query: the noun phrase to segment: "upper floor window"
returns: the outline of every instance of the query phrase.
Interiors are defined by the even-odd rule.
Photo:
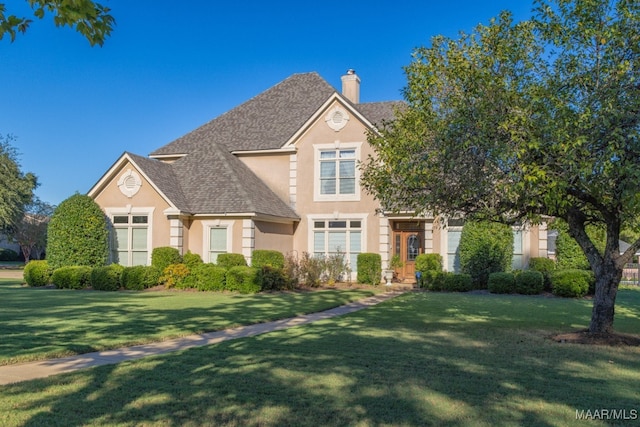
[[[342,147],[337,148],[333,145],[323,146],[317,146],[316,157],[316,200],[359,200],[359,190],[356,163],[359,153],[359,147],[352,144],[346,145]]]

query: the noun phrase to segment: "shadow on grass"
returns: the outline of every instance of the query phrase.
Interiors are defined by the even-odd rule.
[[[410,294],[360,312],[288,330],[113,366],[108,366],[0,388],[0,420],[5,425],[35,426],[108,425],[235,425],[261,426],[426,425],[564,425],[575,422],[576,410],[619,409],[630,417],[640,401],[640,350],[562,345],[547,340],[554,317],[566,316],[565,305],[531,299],[504,298],[488,301],[487,297],[453,295]],[[565,322],[564,328],[588,315],[588,306],[577,310],[568,310],[574,318]],[[637,314],[639,307],[628,307]]]

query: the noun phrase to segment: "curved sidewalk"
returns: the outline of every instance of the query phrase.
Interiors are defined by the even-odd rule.
[[[264,323],[250,325],[163,341],[112,350],[82,354],[75,356],[12,365],[0,366],[0,385],[9,384],[97,366],[115,364],[123,361],[130,360],[182,350],[194,347],[209,345],[233,339],[248,337],[301,325],[354,312],[385,301],[403,293],[399,292],[386,292],[325,311]]]

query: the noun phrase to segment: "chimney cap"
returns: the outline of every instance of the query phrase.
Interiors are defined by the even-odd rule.
[[[354,75],[356,73],[355,70],[350,68],[350,69],[347,70],[346,74],[349,75]]]

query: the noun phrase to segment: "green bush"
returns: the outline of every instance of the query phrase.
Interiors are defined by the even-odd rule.
[[[90,277],[90,282],[93,289],[101,291],[118,291],[121,287],[121,277],[125,267],[118,264],[111,264],[111,265],[93,268]]]
[[[51,283],[51,279],[52,271],[49,266],[48,261],[44,260],[30,260],[25,266],[23,272],[24,279],[26,283],[30,286],[35,287],[39,287],[44,286]]]
[[[415,270],[421,272],[432,271],[441,272],[443,269],[443,259],[441,255],[437,253],[430,253],[426,254],[420,254],[416,257],[415,262]]]
[[[473,289],[473,284],[471,275],[467,274],[461,274],[449,272],[443,275],[444,280],[443,283],[443,290],[453,292],[465,292],[469,291]]]
[[[260,285],[262,291],[276,291],[288,289],[291,289],[290,281],[286,277],[282,268],[275,268],[268,265],[264,265],[259,270],[259,274],[258,278]]]
[[[5,261],[12,262],[19,261],[20,255],[16,252],[10,249],[6,248],[0,248],[0,261]]]
[[[542,273],[544,282],[544,286],[547,290],[551,290],[551,285],[550,276],[556,268],[556,264],[554,260],[548,258],[540,257],[532,257],[529,261],[529,270],[536,271]]]
[[[61,203],[55,210],[48,225],[46,254],[50,267],[54,270],[61,267],[81,265],[93,267],[98,267],[106,265],[109,254],[108,230],[106,217],[99,206],[90,197],[85,195],[75,194]]]
[[[223,253],[218,255],[216,264],[220,267],[227,269],[238,266],[247,266],[246,259],[242,254],[234,253]]]
[[[157,247],[153,249],[151,259],[151,265],[157,269],[158,271],[163,272],[169,265],[182,263],[183,259],[179,252],[176,248],[166,246],[164,247]]]
[[[141,290],[156,286],[159,282],[160,272],[155,267],[138,265],[138,266],[125,267],[121,276],[121,283],[122,287],[128,290]]]
[[[159,279],[159,283],[163,284],[167,288],[175,288],[183,289],[189,286],[185,282],[190,274],[190,270],[185,264],[181,263],[171,264],[164,269]]]
[[[254,250],[252,254],[252,267],[260,268],[264,266],[269,266],[278,269],[284,268],[285,259],[283,254],[281,252],[274,250]]]
[[[536,271],[530,270],[526,270],[528,271],[523,271],[516,275],[515,280],[515,292],[524,295],[535,295],[539,294],[543,291],[544,287],[544,278],[543,273]]]
[[[92,268],[87,266],[67,266],[56,269],[53,273],[51,279],[52,283],[56,285],[57,288],[64,289],[85,289],[91,286],[91,280]]]
[[[506,294],[515,292],[516,284],[516,279],[514,273],[498,272],[494,272],[489,275],[488,282],[488,288],[489,292],[499,294]]]
[[[461,271],[471,275],[474,288],[487,289],[489,275],[494,272],[504,272],[510,270],[513,256],[513,247],[514,241],[512,229],[507,225],[489,222],[480,222],[468,221],[464,224],[460,239],[459,250]]]
[[[195,278],[195,287],[201,291],[221,291],[225,289],[226,274],[227,270],[224,268],[209,263],[205,263],[195,267],[191,273]]]
[[[182,260],[182,261],[188,268],[192,269],[199,265],[203,264],[203,260],[199,254],[195,254],[189,251],[187,253],[183,255]]]
[[[226,289],[232,291],[237,291],[244,294],[256,293],[260,291],[260,286],[258,274],[259,269],[246,266],[236,266],[229,269],[226,274]]]
[[[433,271],[428,271],[423,274],[420,286],[432,291],[436,292],[445,290],[445,282],[447,275],[453,274],[453,273]]]
[[[381,281],[382,271],[381,254],[373,253],[360,253],[357,257],[357,281],[360,283],[364,283],[374,285],[379,285]]]
[[[285,259],[283,271],[284,275],[288,282],[288,286],[292,288],[299,285],[301,277],[300,268],[300,264],[297,257],[292,253],[288,253],[285,257]]]
[[[551,274],[552,291],[554,295],[562,297],[581,297],[587,294],[590,283],[593,279],[592,275],[589,271],[578,269],[568,269],[564,270],[557,270]]]

